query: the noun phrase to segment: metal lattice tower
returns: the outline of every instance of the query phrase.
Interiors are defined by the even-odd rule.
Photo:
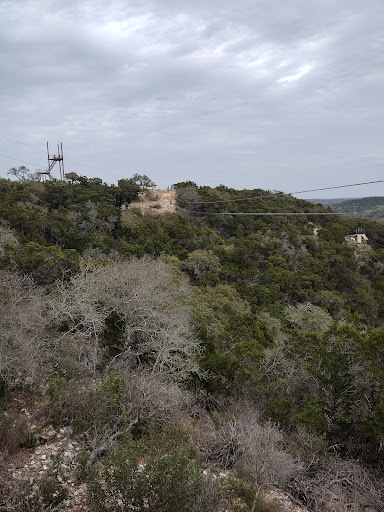
[[[50,179],[55,179],[51,172],[57,162],[58,162],[59,166],[60,180],[64,180],[65,175],[64,170],[64,165],[63,150],[62,143],[57,145],[58,152],[52,156],[50,155],[48,141],[47,143],[47,147],[48,165],[47,170],[42,170],[36,171],[36,174],[40,176],[43,181]]]

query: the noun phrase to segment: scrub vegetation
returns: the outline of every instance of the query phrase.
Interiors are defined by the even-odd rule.
[[[28,175],[19,181],[0,180],[0,473],[20,450],[33,450],[37,442],[19,411],[31,408],[35,423],[72,428],[82,447],[80,480],[87,484],[90,511],[279,511],[279,505],[265,499],[267,489],[278,488],[313,512],[380,511],[384,500],[384,225],[365,218],[363,225],[373,246],[348,245],[343,238],[357,228],[358,219],[338,216],[219,216],[215,212],[332,212],[328,208],[284,195],[269,196],[267,191],[200,187],[191,182],[175,184],[178,210],[153,217],[133,208],[124,223],[120,206],[134,203],[151,180],[123,179],[116,186],[72,174],[68,182],[38,182]],[[35,500],[0,489],[0,510],[58,510],[66,495],[52,476],[39,487],[51,498]],[[211,203],[253,196],[249,201]]]

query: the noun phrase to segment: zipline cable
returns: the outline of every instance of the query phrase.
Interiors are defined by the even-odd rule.
[[[222,203],[243,201],[281,196],[288,195],[300,194],[304,193],[321,191],[337,189],[358,186],[380,183],[384,183],[384,180],[376,180],[374,181],[364,182],[352,184],[348,184],[335,186],[312,189],[292,192],[279,192],[271,194],[233,199],[224,200],[208,201],[187,201],[179,200],[186,204],[209,204]]]
[[[18,143],[31,148],[45,153],[46,155],[46,148],[44,151],[43,149],[36,146],[31,145],[21,141],[8,137],[0,134],[0,137],[10,141]]]
[[[320,215],[348,215],[344,213],[334,212],[250,212],[252,213],[244,212],[199,212],[188,210],[182,210],[188,213],[200,215],[229,215],[258,216],[294,216],[307,215],[305,216],[311,215],[315,216]]]
[[[34,163],[27,161],[22,160],[17,158],[12,157],[2,154],[0,154],[1,157],[3,157],[20,162],[39,167],[44,167],[39,164]]]
[[[381,247],[384,248],[384,245],[381,244],[369,238],[368,240]]]

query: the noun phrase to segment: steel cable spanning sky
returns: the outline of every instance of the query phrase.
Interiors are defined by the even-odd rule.
[[[383,183],[384,180],[374,180],[376,181],[363,182],[352,184],[348,184],[333,186],[301,191],[291,192],[289,193],[279,192],[272,194],[224,200],[210,201],[186,201],[180,200],[186,204],[203,205],[208,204],[227,203],[275,197],[292,196],[296,194],[319,191],[344,188],[379,183]],[[317,215],[348,215],[340,212],[199,212],[191,210],[185,210],[186,212],[201,215],[240,215],[247,216],[245,215],[254,216],[297,216],[308,215],[312,216]]]
[[[373,184],[384,183],[384,180],[377,180],[371,181],[358,183],[333,186],[319,188],[299,191],[291,192],[280,192],[264,195],[223,200],[207,201],[181,201],[187,204],[211,204],[222,203],[235,202],[267,198],[289,195],[301,194],[305,193],[322,191],[329,190],[366,185]]]

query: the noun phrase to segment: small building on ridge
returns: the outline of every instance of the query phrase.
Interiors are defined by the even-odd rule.
[[[359,227],[354,234],[352,234],[345,236],[345,240],[347,243],[351,243],[364,244],[368,242],[368,238],[364,232]]]

